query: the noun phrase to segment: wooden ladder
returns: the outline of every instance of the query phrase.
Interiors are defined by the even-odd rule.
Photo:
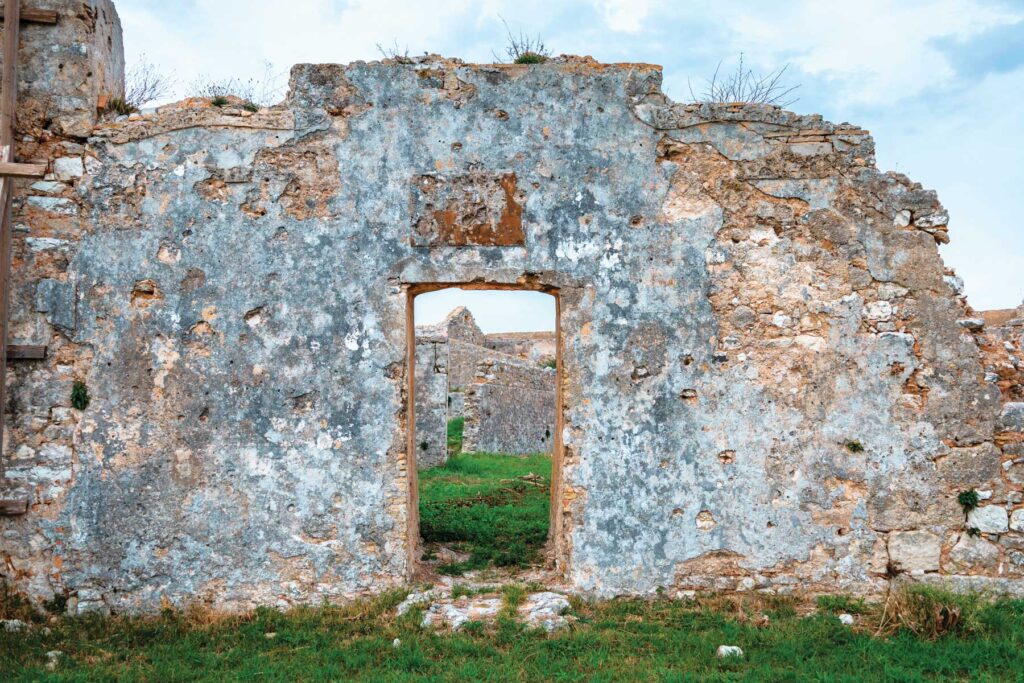
[[[40,356],[39,347],[7,347],[12,243],[12,199],[14,178],[39,178],[45,175],[47,165],[43,163],[17,163],[14,159],[14,131],[17,97],[17,68],[20,22],[55,24],[58,18],[57,11],[25,9],[23,13],[19,0],[6,0],[3,9],[3,69],[0,84],[0,515],[14,515],[27,513],[30,497],[24,493],[11,493],[4,465],[3,448],[4,414],[6,406],[6,365],[8,359],[45,357],[45,348]]]

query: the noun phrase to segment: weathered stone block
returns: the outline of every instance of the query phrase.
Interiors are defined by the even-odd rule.
[[[953,570],[957,572],[965,572],[993,570],[997,568],[1001,555],[999,547],[995,544],[984,538],[963,533],[949,553],[949,561]]]
[[[941,550],[941,540],[939,536],[926,531],[898,531],[890,533],[888,543],[890,561],[903,571],[914,573],[921,573],[939,570]]]
[[[995,505],[979,506],[968,513],[967,525],[984,533],[991,533],[995,534],[1007,532],[1008,528],[1008,514],[1005,508]]]
[[[75,288],[73,284],[52,279],[43,279],[36,285],[35,310],[46,314],[47,320],[56,327],[67,333],[73,332],[76,327],[76,297]]]
[[[998,425],[1001,430],[1009,432],[1024,432],[1024,402],[1009,402],[1003,405]]]
[[[1024,532],[1024,509],[1018,509],[1013,512],[1009,520],[1009,528],[1013,530],[1013,531]]]

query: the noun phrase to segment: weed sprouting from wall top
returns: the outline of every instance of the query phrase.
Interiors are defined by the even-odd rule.
[[[729,74],[720,74],[722,62],[719,62],[711,78],[707,80],[705,88],[698,97],[690,85],[690,92],[693,102],[716,103],[730,103],[735,102],[753,104],[770,104],[785,108],[799,99],[791,96],[800,85],[787,86],[783,81],[789,65],[763,74],[755,73],[744,64],[744,53],[740,53],[736,70]]]
[[[514,35],[505,20],[501,18],[506,30],[508,43],[505,48],[506,59],[516,64],[539,64],[547,61],[551,55],[540,36],[532,38],[520,31],[518,37]],[[495,59],[500,62],[506,61],[495,54]]]

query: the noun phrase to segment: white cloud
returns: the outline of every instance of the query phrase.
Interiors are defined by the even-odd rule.
[[[956,75],[941,47],[941,41],[968,39],[995,27],[1020,20],[1024,14],[999,9],[977,0],[920,0],[913,2],[893,2],[889,0],[865,0],[838,13],[833,3],[805,0],[780,10],[773,4],[770,12],[733,11],[722,17],[734,33],[736,43],[769,58],[773,64],[789,62],[808,74],[826,77],[837,85],[840,104],[851,105],[887,103],[914,96],[942,84]]]
[[[632,33],[639,31],[654,5],[653,0],[601,0],[598,4],[606,24],[611,30]]]

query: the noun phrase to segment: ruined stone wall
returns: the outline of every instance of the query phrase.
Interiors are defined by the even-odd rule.
[[[484,345],[488,348],[499,351],[508,355],[531,360],[540,364],[554,360],[556,356],[556,341],[554,332],[528,332],[526,333],[495,333],[485,335]]]
[[[58,11],[58,22],[53,25],[22,22],[20,29],[18,74],[18,131],[35,139],[20,140],[19,151],[28,155],[19,158],[42,158],[34,147],[46,141],[39,139],[43,131],[74,138],[83,138],[89,135],[97,119],[98,105],[102,107],[112,98],[123,96],[125,71],[122,35],[119,18],[111,0],[42,0],[23,4],[33,9],[50,9]]]
[[[463,413],[465,417],[463,450],[469,452],[507,453],[516,455],[552,452],[555,423],[555,371],[529,362],[520,362],[494,354],[478,362],[475,379],[465,389]]]
[[[416,347],[415,388],[415,440],[417,451],[417,467],[421,469],[443,465],[447,460],[448,380],[447,370],[448,356],[447,341],[417,340]]]
[[[224,609],[345,599],[400,583],[408,576],[416,532],[407,501],[415,463],[406,412],[407,294],[419,283],[496,283],[559,292],[562,336],[562,481],[555,483],[554,549],[557,565],[576,589],[602,595],[707,587],[879,592],[893,571],[970,586],[1024,592],[1020,483],[1005,475],[1021,430],[997,383],[987,378],[978,333],[959,323],[970,315],[945,274],[938,252],[949,220],[935,196],[901,175],[876,171],[871,136],[859,129],[768,107],[677,105],[661,95],[659,68],[567,58],[540,65],[471,65],[431,58],[411,64],[298,65],[284,106],[255,113],[193,101],[135,120],[101,126],[75,153],[89,160],[66,186],[30,191],[44,201],[18,202],[13,341],[50,340],[51,356],[42,364],[14,366],[4,454],[34,497],[28,515],[0,520],[0,573],[35,600],[65,593],[74,609],[149,609],[201,599]],[[71,379],[86,381],[92,401],[84,412],[67,406]],[[970,487],[986,495],[967,521],[955,497]]]

